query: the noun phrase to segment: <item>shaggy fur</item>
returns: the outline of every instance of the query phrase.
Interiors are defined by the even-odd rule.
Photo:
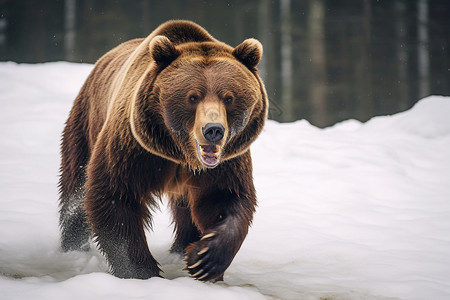
[[[92,234],[109,263],[113,274],[122,278],[147,278],[160,275],[160,269],[149,251],[144,231],[151,222],[151,211],[161,194],[167,194],[173,214],[175,238],[171,251],[186,254],[187,269],[194,278],[206,281],[220,280],[239,249],[248,231],[257,204],[252,175],[252,165],[249,147],[261,131],[266,118],[268,104],[265,90],[255,68],[261,58],[262,48],[258,41],[250,39],[233,48],[216,40],[198,25],[187,21],[172,21],[163,24],[145,39],[135,39],[120,45],[103,56],[96,64],[75,100],[63,133],[61,151],[62,155],[60,185],[60,225],[62,233],[62,247],[64,251],[89,249],[89,240]],[[204,130],[217,124],[207,136]]]

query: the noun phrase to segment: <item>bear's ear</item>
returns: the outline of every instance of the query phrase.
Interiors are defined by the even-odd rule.
[[[254,38],[250,38],[245,40],[234,49],[232,53],[235,58],[236,58],[250,69],[252,69],[256,67],[262,58],[263,48],[260,42]]]
[[[157,35],[151,41],[149,45],[150,52],[154,61],[163,68],[167,66],[177,58],[181,54],[175,47],[173,43],[165,36]]]

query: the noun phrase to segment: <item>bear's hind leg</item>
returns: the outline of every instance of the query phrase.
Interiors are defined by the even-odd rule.
[[[89,154],[88,145],[84,134],[83,133],[82,123],[83,117],[75,115],[72,111],[63,133],[61,148],[61,171],[59,184],[60,192],[60,212],[60,217],[59,221],[61,233],[61,247],[63,251],[77,250],[88,251],[90,247],[89,243],[90,235],[90,230],[86,220],[86,216],[84,208],[86,174],[85,169]]]
[[[84,209],[84,199],[85,195],[84,188],[80,188],[79,194],[73,194],[63,201],[61,206],[60,213],[61,243],[61,247],[64,252],[76,250],[87,251],[90,249],[90,245],[89,241],[90,237],[90,231],[89,226],[86,221],[86,215]]]
[[[182,196],[178,198],[170,198],[170,206],[172,211],[174,227],[175,239],[170,251],[173,253],[177,253],[183,255],[185,254],[185,250],[188,245],[199,240],[200,238],[200,232],[195,225],[192,220],[190,209],[185,196]]]

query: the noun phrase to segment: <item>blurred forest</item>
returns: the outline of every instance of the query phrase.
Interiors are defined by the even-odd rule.
[[[365,121],[376,115],[392,114],[409,108],[422,97],[432,94],[450,95],[450,0],[230,0],[226,1],[212,0],[205,1],[188,0],[0,0],[0,61],[35,63],[61,60],[74,62],[93,63],[105,52],[128,39],[146,36],[162,22],[172,19],[186,19],[194,21],[206,28],[213,36],[233,46],[250,37],[258,38],[264,46],[264,57],[259,67],[271,100],[270,118],[280,121],[306,119],[316,126],[327,127],[339,121],[352,118]]]

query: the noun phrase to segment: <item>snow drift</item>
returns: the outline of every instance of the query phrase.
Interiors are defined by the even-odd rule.
[[[2,299],[167,299],[365,299],[450,299],[450,98],[434,96],[423,99],[410,110],[391,116],[376,117],[364,124],[350,120],[322,130],[302,121],[286,124],[269,121],[263,133],[253,146],[254,174],[259,204],[253,225],[240,251],[226,273],[224,282],[215,284],[198,282],[188,277],[181,258],[168,253],[172,236],[170,217],[163,202],[160,211],[155,212],[154,233],[148,233],[151,251],[161,265],[166,279],[122,280],[109,275],[105,261],[98,251],[61,253],[59,247],[57,192],[60,134],[75,96],[92,66],[60,62],[35,65],[20,65],[13,63],[0,63],[0,97],[2,108],[0,112],[0,288]]]

